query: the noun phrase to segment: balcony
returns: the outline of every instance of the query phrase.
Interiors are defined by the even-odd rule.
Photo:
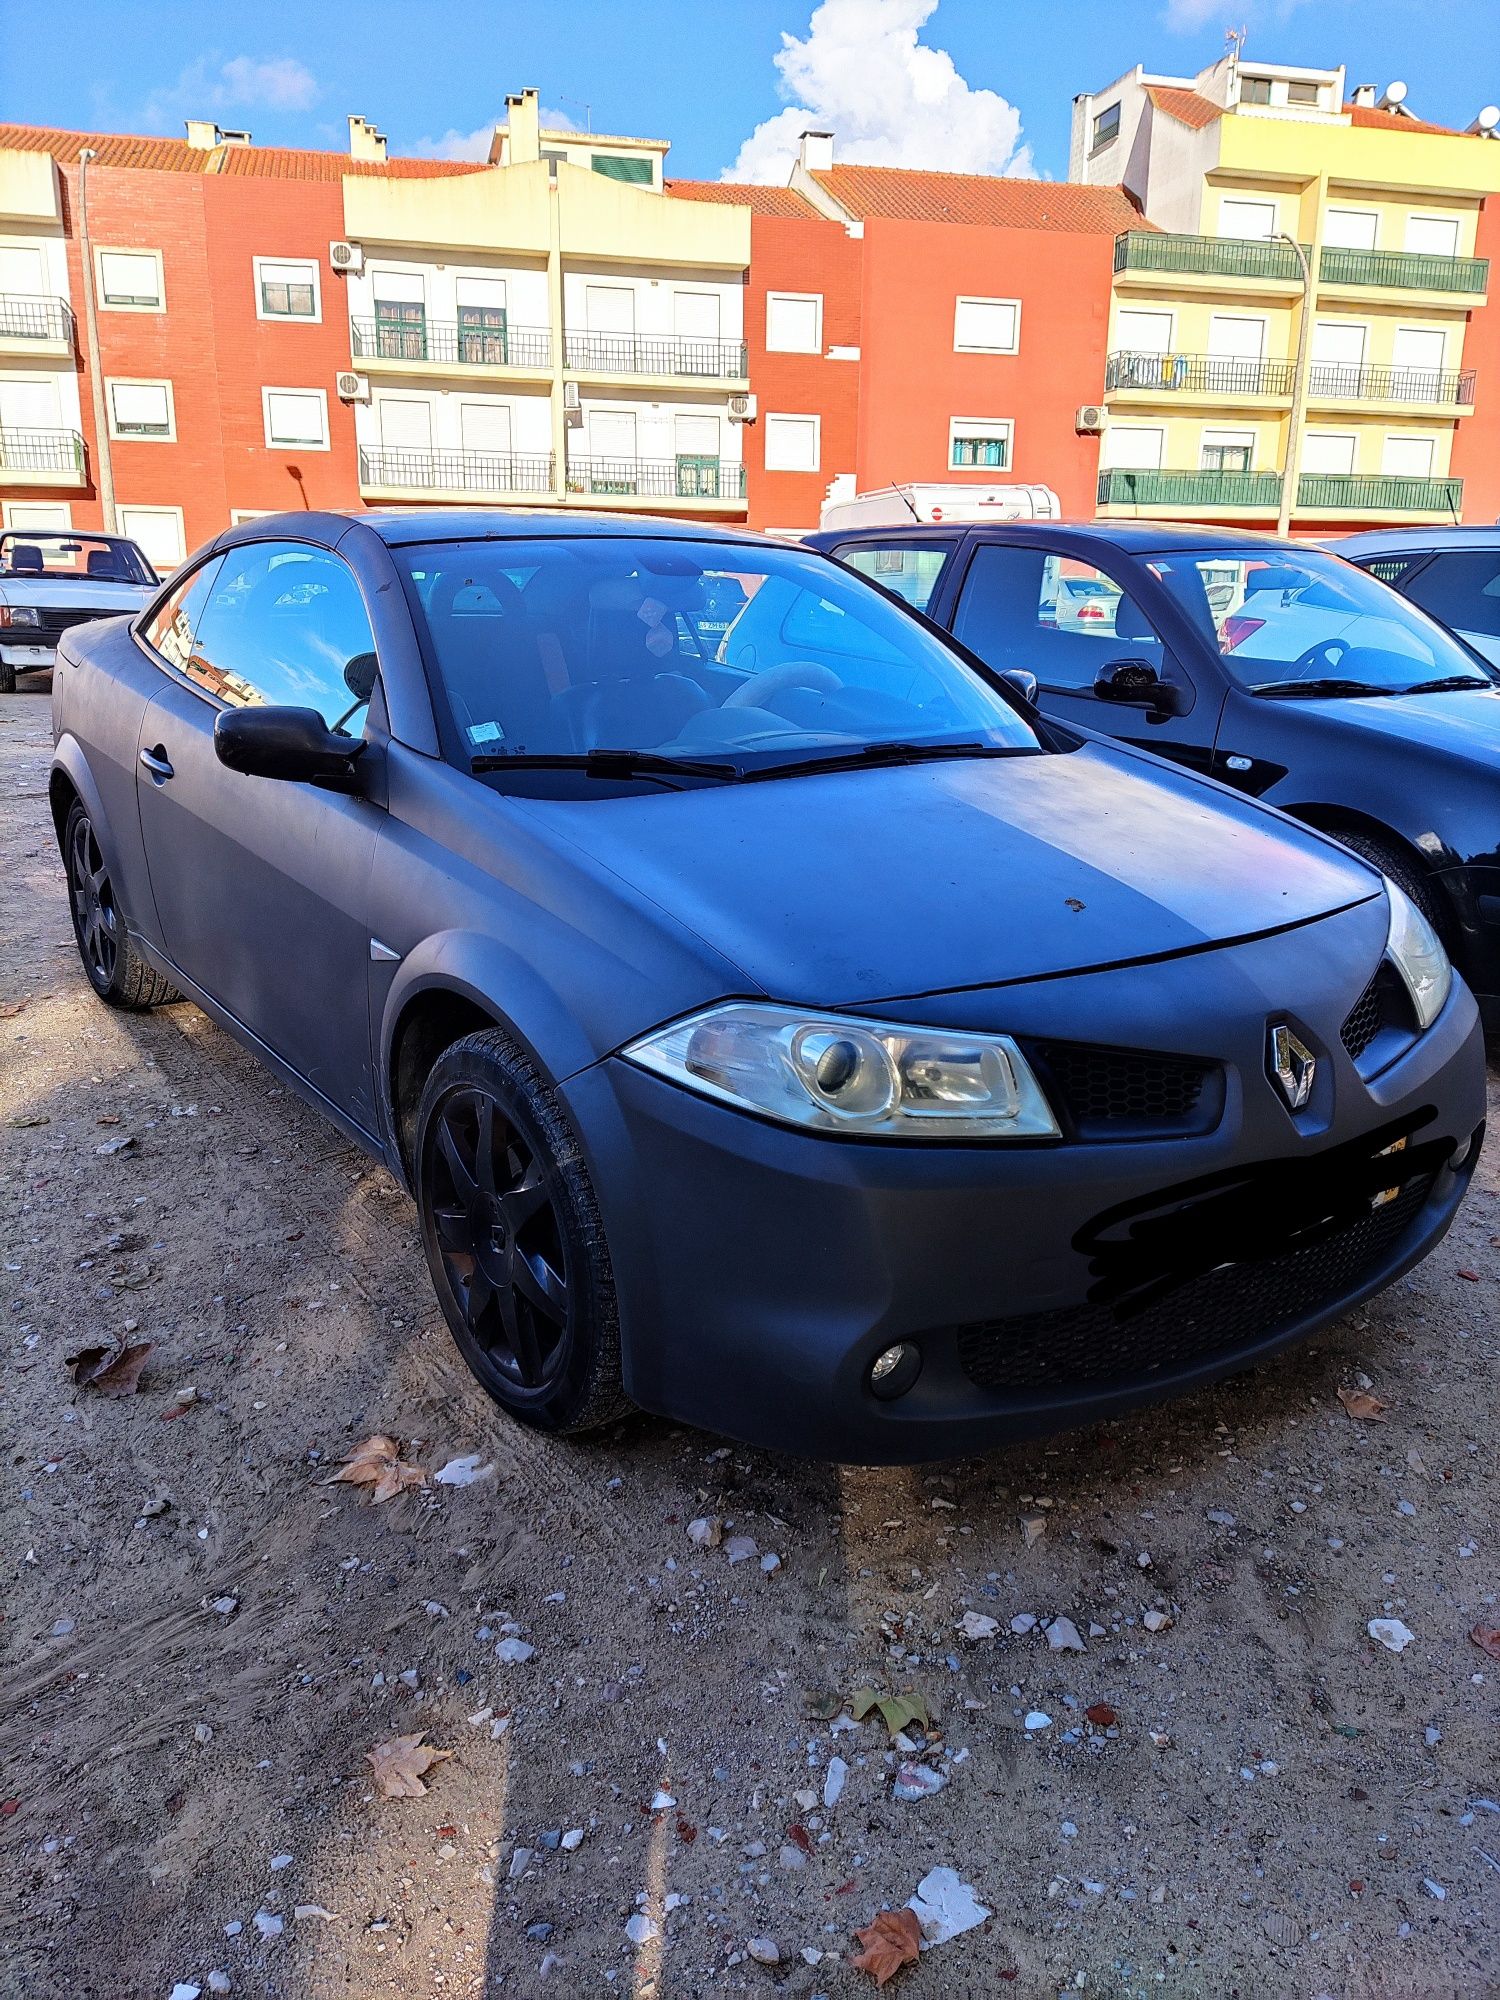
[[[361,447],[360,452],[360,487],[366,497],[401,499],[412,497],[433,499],[522,494],[547,496],[553,489],[553,459],[551,454],[512,454]]]
[[[1292,386],[1293,368],[1291,362],[1216,355],[1118,351],[1107,356],[1106,390],[1239,398],[1250,396],[1289,398]]]
[[[588,376],[627,376],[725,381],[739,381],[747,378],[747,351],[744,343],[710,338],[640,336],[628,333],[569,332],[565,336],[565,367],[573,373]]]
[[[7,486],[80,487],[85,483],[85,454],[83,437],[75,430],[60,428],[0,429],[0,483]]]
[[[0,351],[19,353],[55,353],[71,355],[74,347],[74,317],[66,301],[58,297],[0,293]]]
[[[1475,372],[1380,366],[1353,366],[1313,362],[1309,369],[1308,392],[1311,397],[1339,401],[1379,401],[1426,406],[1473,407]]]
[[[1114,269],[1116,273],[1149,273],[1269,281],[1300,291],[1302,280],[1300,264],[1292,244],[1282,241],[1215,237],[1161,232],[1128,231],[1115,238]]]
[[[1182,510],[1216,512],[1276,511],[1280,501],[1281,479],[1276,472],[1237,471],[1216,469],[1170,470],[1151,468],[1116,468],[1100,471],[1096,499],[1099,507],[1168,507]]]
[[[599,500],[678,502],[693,506],[726,502],[743,503],[745,495],[744,466],[710,457],[685,455],[672,459],[645,459],[602,457],[569,457],[566,479],[566,492]]]
[[[1318,271],[1320,283],[1458,294],[1473,298],[1483,297],[1487,290],[1488,259],[1420,253],[1359,249],[1328,245],[1320,253]]]
[[[513,370],[530,374],[548,374],[551,364],[551,334],[547,328],[504,325],[486,326],[417,320],[406,324],[379,319],[351,319],[351,356],[359,364],[394,364],[403,372],[441,373],[453,369]]]
[[[1272,513],[1279,507],[1282,477],[1273,471],[1185,470],[1113,468],[1099,472],[1096,504],[1102,509],[1162,508],[1193,515]],[[1463,479],[1443,477],[1303,473],[1298,480],[1296,515],[1316,513],[1331,517],[1394,516],[1406,521],[1432,517],[1458,522],[1462,512]]]
[[[1303,474],[1298,481],[1298,513],[1314,510],[1342,515],[1395,514],[1405,519],[1432,514],[1457,523],[1461,517],[1464,480],[1459,478],[1401,475]]]

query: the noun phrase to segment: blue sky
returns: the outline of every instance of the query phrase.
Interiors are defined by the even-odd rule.
[[[1404,79],[1413,110],[1439,122],[1466,125],[1484,101],[1500,97],[1500,28],[1486,0],[1252,0],[920,0],[827,0],[810,31],[813,0],[547,0],[474,0],[460,9],[405,0],[261,0],[243,12],[190,0],[134,8],[117,0],[69,0],[54,32],[38,30],[34,0],[0,0],[0,119],[179,135],[189,114],[250,128],[259,142],[342,147],[346,112],[361,111],[385,129],[395,151],[473,151],[511,89],[536,84],[546,105],[597,130],[670,137],[669,173],[711,179],[738,160],[741,177],[779,179],[789,135],[811,111],[864,159],[1065,177],[1070,97],[1098,87],[1139,59],[1155,70],[1189,74],[1220,54],[1227,24],[1248,25],[1250,56],[1349,67],[1350,81]]]

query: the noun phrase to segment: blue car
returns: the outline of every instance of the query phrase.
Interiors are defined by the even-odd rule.
[[[66,633],[54,679],[51,800],[84,970],[102,1002],[134,1009],[191,997],[411,1188],[437,1299],[475,1377],[520,1421],[557,1432],[590,1428],[636,1405],[790,1451],[866,1462],[928,1459],[1095,1418],[1254,1362],[1392,1280],[1442,1237],[1474,1172],[1486,1101],[1476,1005],[1413,900],[1343,849],[1224,789],[1038,712],[873,585],[819,554],[690,525],[435,511],[353,518],[308,512],[246,523],[192,557],[140,615]]]
[[[1402,887],[1438,931],[1478,997],[1489,1031],[1500,1032],[1500,669],[1497,640],[1463,642],[1433,619],[1497,624],[1493,553],[1484,575],[1466,554],[1440,609],[1435,598],[1445,579],[1412,558],[1396,563],[1390,538],[1362,537],[1339,546],[1375,577],[1320,549],[1216,529],[1158,523],[1081,525],[1015,524],[827,532],[807,539],[899,595],[997,670],[1030,673],[1044,713],[1134,744],[1265,801],[1350,846]],[[1412,575],[1403,598],[1377,579],[1399,569]],[[1433,531],[1415,530],[1400,547],[1422,551]]]

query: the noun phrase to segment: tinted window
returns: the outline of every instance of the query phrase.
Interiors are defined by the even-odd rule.
[[[1494,664],[1500,664],[1500,549],[1439,554],[1403,586],[1407,597],[1461,636]]]
[[[926,610],[938,578],[954,545],[950,542],[925,542],[919,546],[875,543],[841,549],[837,552],[840,560],[859,573],[870,578],[920,611]]]
[[[199,619],[188,676],[228,705],[288,705],[315,708],[331,726],[358,704],[344,675],[351,662],[375,651],[369,620],[352,572],[329,551],[291,543],[259,543],[233,549],[224,556]]]
[[[196,570],[169,593],[142,628],[149,643],[171,666],[184,673],[188,671],[196,628],[209,591],[222,559],[213,558]]]
[[[435,545],[396,551],[411,573],[414,600],[465,755],[576,755],[597,749],[649,750],[661,755],[731,758],[745,768],[884,741],[972,740],[1030,749],[1037,741],[1020,715],[943,643],[862,579],[810,552],[762,544],[612,536]]]
[[[1132,599],[1111,579],[1087,562],[1035,548],[984,543],[976,548],[965,577],[954,625],[955,636],[998,670],[1021,668],[1033,672],[1044,687],[1065,690],[1091,689],[1101,667],[1121,659],[1140,660],[1162,672],[1164,652],[1161,642]]]

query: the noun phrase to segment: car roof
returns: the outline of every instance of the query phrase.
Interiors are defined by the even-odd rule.
[[[392,546],[459,540],[627,536],[765,544],[767,540],[744,529],[722,528],[708,523],[569,509],[420,508],[338,512],[313,510],[261,516],[225,531],[215,542],[216,549],[267,539],[290,539],[334,545],[358,523]]]
[[[1229,529],[1159,521],[1106,523],[1027,521],[980,523],[955,521],[950,523],[877,525],[817,531],[804,537],[806,545],[823,550],[849,541],[875,538],[920,544],[932,541],[945,542],[965,533],[985,542],[1035,544],[1040,537],[1057,550],[1085,551],[1106,546],[1131,555],[1252,547],[1284,550],[1293,545],[1273,537]]]
[[[1434,551],[1446,548],[1500,548],[1500,523],[1487,526],[1416,526],[1376,530],[1328,540],[1324,545],[1337,554],[1347,557],[1398,551]]]

